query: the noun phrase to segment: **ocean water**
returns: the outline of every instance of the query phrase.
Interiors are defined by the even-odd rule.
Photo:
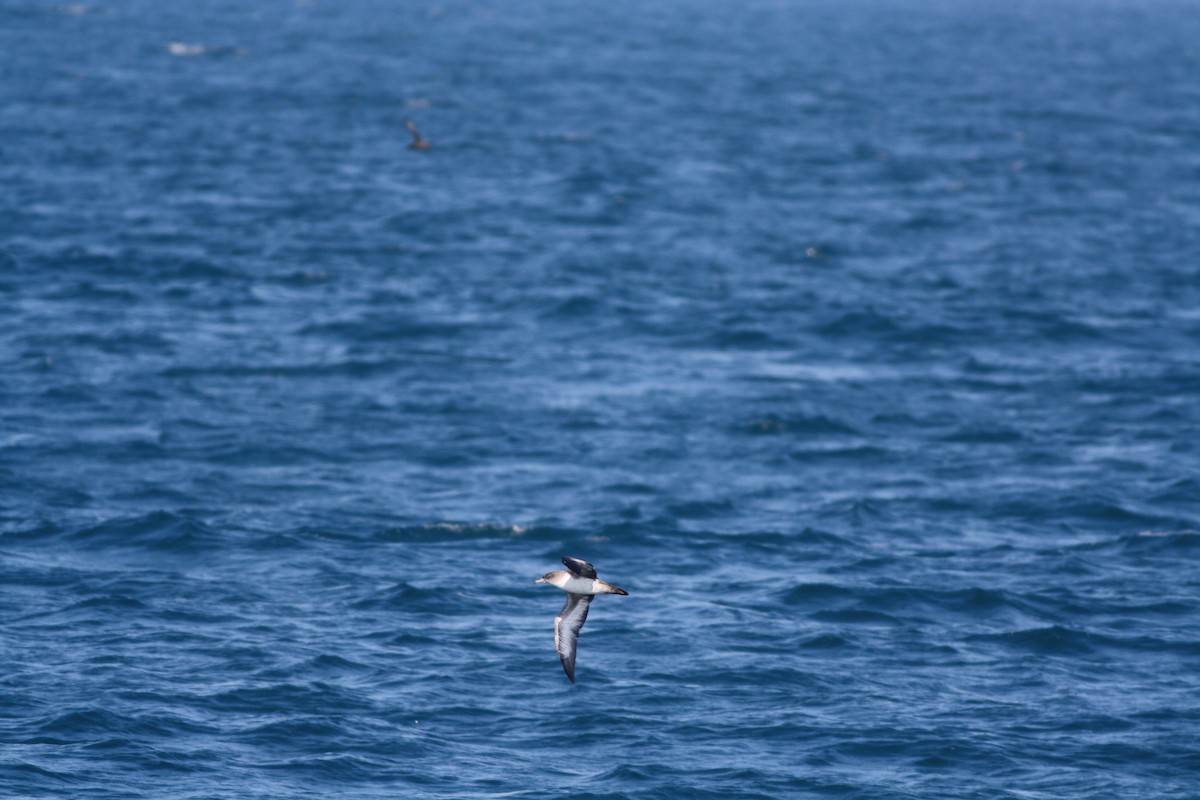
[[[1163,0],[1005,2],[873,0],[466,1],[0,0],[0,796],[7,798],[1099,798],[1200,798],[1200,5]],[[567,682],[552,646],[562,592],[532,582],[567,554],[587,559],[630,596],[597,598],[580,639],[576,685]],[[434,149],[410,151],[403,119],[412,117]]]

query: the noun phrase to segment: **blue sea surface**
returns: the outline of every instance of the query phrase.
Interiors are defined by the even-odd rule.
[[[1200,793],[1200,4],[1178,0],[652,0],[423,0],[0,1],[0,798],[529,798],[1190,799]],[[576,685],[562,674],[552,628],[564,594],[532,582],[569,553],[630,594],[597,598],[580,637]],[[408,117],[434,148],[409,150]]]

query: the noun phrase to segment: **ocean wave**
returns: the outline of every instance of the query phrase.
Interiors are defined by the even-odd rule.
[[[1092,630],[1078,629],[1056,625],[994,634],[981,634],[968,637],[973,641],[994,643],[1044,655],[1071,656],[1089,656],[1106,649],[1139,652],[1168,652],[1186,655],[1200,654],[1200,640],[1170,640],[1154,636],[1119,636]]]
[[[186,515],[164,511],[156,511],[143,515],[112,519],[98,524],[61,532],[67,539],[76,543],[99,548],[135,548],[159,551],[165,553],[192,554],[219,549],[227,544],[226,534],[198,519]]]

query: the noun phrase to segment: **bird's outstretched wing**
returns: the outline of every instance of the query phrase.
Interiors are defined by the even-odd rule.
[[[432,143],[422,137],[414,122],[411,119],[405,118],[404,123],[412,137],[412,141],[409,146],[409,149],[420,150],[427,150],[432,148]]]
[[[578,576],[585,578],[595,579],[597,575],[595,568],[589,563],[580,559],[568,556],[564,556],[561,561],[571,572]]]
[[[406,127],[412,136],[414,144],[422,141],[422,138],[413,121],[407,118],[403,121]]]
[[[555,644],[565,672],[571,683],[575,682],[574,676],[578,635],[586,620],[592,596],[568,593],[566,603],[555,620]]]

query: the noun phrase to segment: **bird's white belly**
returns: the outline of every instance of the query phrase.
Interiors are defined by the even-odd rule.
[[[570,593],[588,595],[594,595],[599,593],[596,580],[572,575],[559,587]]]

